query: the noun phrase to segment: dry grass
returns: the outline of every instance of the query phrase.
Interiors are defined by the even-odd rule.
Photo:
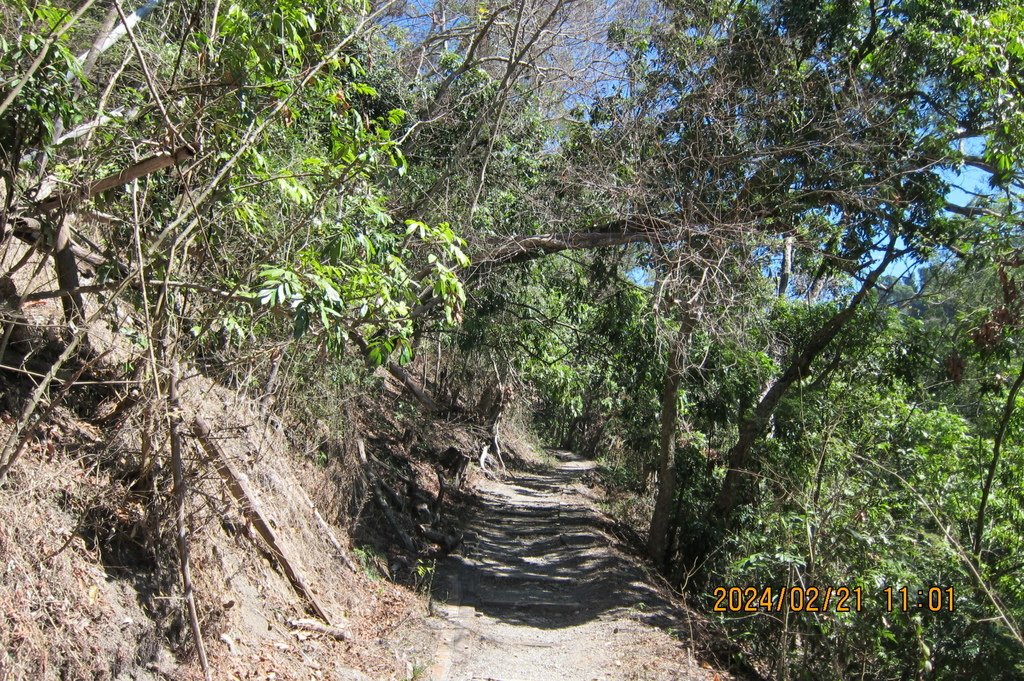
[[[0,681],[35,679],[199,678],[185,619],[169,508],[170,476],[159,464],[152,478],[133,489],[140,459],[140,431],[145,410],[141,407],[105,441],[97,443],[80,436],[87,427],[60,427],[76,420],[68,412],[41,431],[0,492],[0,612],[6,625],[0,628]],[[422,599],[404,588],[350,570],[314,516],[309,489],[321,500],[339,496],[340,471],[296,461],[282,433],[264,425],[254,405],[199,376],[182,386],[186,422],[197,412],[216,426],[215,437],[225,455],[246,475],[291,562],[297,566],[333,621],[353,634],[349,642],[291,630],[286,621],[309,616],[306,604],[282,574],[279,563],[248,524],[215,468],[192,442],[186,449],[190,488],[188,511],[194,582],[204,636],[217,679],[254,678],[302,679],[334,677],[333,670],[360,669],[376,678],[406,679],[410,664],[386,642],[406,622],[422,615]],[[316,504],[329,523],[342,516],[339,508]],[[332,532],[349,553],[346,528],[334,525]],[[158,428],[153,441],[163,449],[163,434]],[[0,427],[0,438],[8,433],[10,425]]]
[[[97,431],[88,421],[111,414],[131,386],[120,384],[74,389],[39,430],[0,492],[0,681],[37,680],[201,678],[185,616],[171,502],[171,476],[167,468],[166,404],[154,400],[143,383],[138,401],[114,424]],[[281,563],[252,528],[209,456],[188,437],[184,453],[189,488],[187,514],[196,598],[205,641],[215,679],[275,679],[360,678],[360,670],[377,679],[406,679],[417,661],[389,641],[423,616],[423,598],[407,589],[347,567],[353,561],[349,534],[366,506],[363,477],[351,434],[360,425],[351,404],[342,415],[344,432],[336,421],[311,423],[268,422],[255,402],[187,368],[180,392],[185,431],[196,415],[203,415],[224,455],[246,476],[290,561],[297,566],[333,623],[351,632],[350,642],[291,629],[287,620],[309,617],[308,606],[281,571]],[[123,329],[142,327],[125,306],[89,332],[93,351],[112,350],[100,371],[122,380],[148,360]],[[60,304],[52,299],[25,309],[26,335],[13,350],[38,356],[56,341],[46,329],[60,328]],[[32,384],[24,375],[0,373],[0,441],[5,440]],[[54,288],[52,277],[35,256],[12,280],[21,293]],[[156,465],[147,470],[141,450],[144,433],[149,432]],[[349,558],[342,557],[314,514],[316,508]],[[25,251],[17,248],[3,252],[0,263],[7,267]],[[422,468],[422,484],[431,484],[430,468]]]
[[[20,470],[0,493],[0,583],[0,612],[6,624],[0,628],[0,679],[111,679],[158,657],[156,625],[139,609],[131,586],[105,572],[97,550],[81,535],[90,533],[88,513],[127,508],[111,502],[121,495],[114,482],[86,473],[77,462],[45,457],[46,445],[37,445],[21,463]]]

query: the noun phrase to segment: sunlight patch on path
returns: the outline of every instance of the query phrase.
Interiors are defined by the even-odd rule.
[[[716,675],[695,662],[687,642],[664,633],[666,629],[683,630],[685,616],[646,575],[639,560],[620,551],[615,538],[603,528],[610,525],[583,494],[580,480],[595,464],[567,452],[557,452],[558,464],[548,474],[516,473],[505,481],[486,481],[481,488],[479,510],[470,521],[461,555],[453,555],[438,566],[434,591],[445,640],[427,678],[436,681],[586,681],[713,679]]]

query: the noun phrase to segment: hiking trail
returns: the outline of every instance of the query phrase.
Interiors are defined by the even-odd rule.
[[[696,657],[694,638],[697,627],[693,614],[671,603],[666,590],[646,573],[642,561],[619,548],[621,542],[610,533],[612,522],[597,510],[594,497],[582,480],[596,465],[567,451],[553,452],[557,462],[548,472],[509,472],[504,480],[487,480],[480,483],[478,509],[468,520],[462,548],[437,566],[433,590],[443,641],[427,677],[435,681],[546,681],[729,679],[730,675],[710,669]]]

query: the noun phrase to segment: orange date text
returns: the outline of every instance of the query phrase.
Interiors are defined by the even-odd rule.
[[[712,595],[715,599],[713,611],[725,613],[790,612],[860,612],[862,608],[862,589],[858,587],[851,588],[843,586],[837,587],[794,586],[784,587],[729,587],[719,586],[714,589]]]

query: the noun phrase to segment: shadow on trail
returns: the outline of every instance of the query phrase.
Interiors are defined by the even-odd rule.
[[[542,473],[518,473],[482,492],[479,509],[467,526],[461,555],[450,556],[439,568],[434,591],[439,600],[456,601],[498,621],[542,629],[561,629],[593,621],[608,612],[630,610],[637,619],[662,629],[679,623],[679,612],[653,587],[641,568],[614,548],[616,541],[600,528],[606,522],[579,494],[562,494],[594,465],[568,452],[556,452],[560,464],[553,470]]]

